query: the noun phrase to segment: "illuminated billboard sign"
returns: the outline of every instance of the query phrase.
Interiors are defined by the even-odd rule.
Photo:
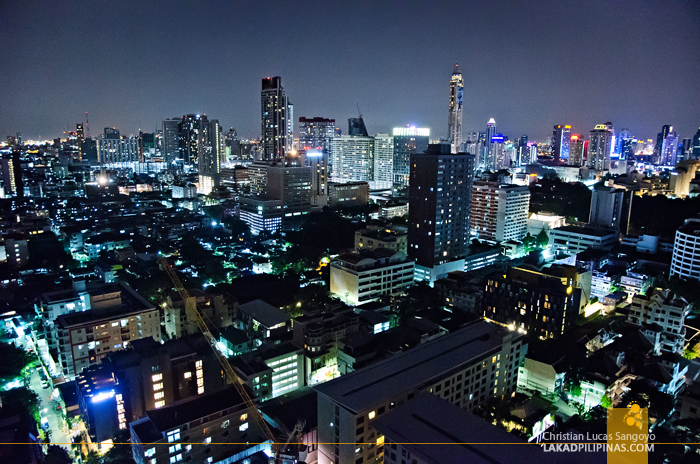
[[[313,151],[307,151],[306,154],[307,157],[318,157],[323,156],[323,153],[321,151],[315,150],[311,150]]]
[[[491,143],[504,143],[505,139],[505,137],[501,134],[494,134],[491,139]]]
[[[430,137],[430,128],[418,128],[411,126],[409,127],[399,127],[393,129],[393,136],[423,136]]]

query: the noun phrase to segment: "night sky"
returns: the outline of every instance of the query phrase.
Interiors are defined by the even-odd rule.
[[[617,130],[626,127],[637,137],[654,138],[662,124],[673,124],[682,138],[692,136],[700,125],[700,1],[461,2],[246,1],[16,1],[0,1],[0,138],[20,131],[24,138],[53,138],[82,120],[88,110],[92,135],[111,125],[128,134],[157,129],[163,119],[189,113],[205,113],[226,128],[234,126],[241,137],[260,137],[260,78],[279,74],[294,106],[294,117],[332,117],[346,133],[347,118],[356,116],[358,103],[370,133],[389,132],[392,127],[410,124],[432,128],[432,137],[447,136],[448,82],[456,61],[463,70],[465,82],[464,133],[484,129],[489,117],[497,120],[499,131],[513,138],[525,133],[539,141],[551,134],[553,123],[571,123],[573,132],[586,134],[596,124],[612,120]]]

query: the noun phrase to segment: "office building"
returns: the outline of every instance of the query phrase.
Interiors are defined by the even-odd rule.
[[[392,185],[394,148],[393,137],[386,134],[380,134],[373,137],[353,135],[335,137],[331,141],[330,163],[332,167],[331,180],[335,182],[358,181],[368,182],[371,190],[383,190],[390,189]]]
[[[550,244],[554,251],[561,251],[568,254],[576,254],[585,250],[591,247],[604,247],[619,243],[620,234],[618,230],[595,227],[563,226],[549,231]]]
[[[103,304],[88,311],[63,314],[57,317],[53,326],[53,338],[57,341],[58,361],[66,379],[71,380],[85,368],[97,364],[111,352],[123,349],[133,341],[145,338],[152,338],[159,342],[161,337],[159,309],[154,307],[127,285],[123,283],[114,288],[115,293],[103,295],[106,300]]]
[[[371,186],[372,190],[388,190],[392,188],[393,182],[394,138],[386,134],[377,134],[374,138],[374,174]]]
[[[697,132],[695,134],[692,139],[692,147],[691,151],[692,153],[692,157],[695,159],[700,159],[700,127]]]
[[[591,225],[618,230],[624,235],[628,235],[631,213],[632,201],[634,192],[623,188],[605,187],[597,187],[592,191],[589,221]]]
[[[370,423],[370,427],[377,432],[377,455],[383,454],[383,464],[446,464],[483,462],[496,463],[504,463],[513,460],[513,448],[517,446],[517,463],[546,464],[555,463],[555,458],[546,455],[540,446],[536,444],[527,445],[524,441],[503,429],[444,400],[428,393],[418,393],[412,400]]]
[[[287,332],[291,331],[291,316],[280,309],[273,306],[260,299],[257,299],[240,305],[238,309],[238,319],[236,323],[237,328],[245,331],[253,338],[259,341]]]
[[[608,171],[610,168],[610,161],[614,131],[612,123],[608,123],[596,125],[594,129],[589,134],[587,166],[598,171]]]
[[[119,131],[113,128],[105,128],[102,138],[97,140],[98,160],[99,164],[113,164],[134,162],[139,160],[139,155],[138,138],[130,136],[126,137],[121,137]]]
[[[217,188],[221,185],[221,164],[225,162],[224,139],[223,132],[218,120],[210,120],[202,122],[199,134],[198,147],[198,168],[199,178],[198,193],[207,195]]]
[[[369,194],[370,188],[368,182],[356,181],[348,182],[328,182],[328,206],[331,208],[360,206],[369,204]]]
[[[422,153],[426,151],[429,143],[430,129],[426,128],[405,127],[393,128],[394,149],[393,156],[393,183],[396,185],[407,186],[409,182],[410,172],[410,158],[413,153]]]
[[[234,160],[240,159],[240,146],[241,142],[238,138],[236,130],[231,126],[229,130],[224,136],[224,152],[225,156],[224,159],[225,161]]]
[[[496,163],[493,138],[497,135],[497,125],[495,119],[491,118],[488,122],[484,141],[482,144],[482,155],[479,161],[479,168],[482,168],[486,170],[491,170],[495,169]]]
[[[570,153],[570,149],[571,125],[563,125],[559,124],[554,126],[552,141],[552,155],[555,162],[564,161],[568,160]]]
[[[685,220],[684,224],[676,231],[673,248],[670,276],[675,276],[700,280],[700,218],[691,218]]]
[[[451,146],[451,152],[456,154],[462,151],[462,129],[463,107],[463,80],[461,72],[457,63],[450,79],[449,96],[448,131],[448,136]]]
[[[311,182],[312,172],[311,167],[297,166],[286,166],[280,163],[256,162],[248,167],[251,187],[251,194],[264,199],[281,201],[282,213],[282,230],[298,230],[306,218],[311,209]]]
[[[21,268],[29,264],[29,255],[27,239],[22,234],[6,234],[3,241],[0,245],[0,248],[4,248],[5,262],[12,268]]]
[[[15,196],[19,197],[23,197],[23,185],[19,151],[15,151],[10,155],[4,155],[0,160],[0,168],[2,171],[3,197],[7,198]]]
[[[318,394],[318,418],[319,464],[363,462],[374,462],[377,458],[381,460],[381,446],[376,446],[379,436],[371,426],[372,421],[412,400],[420,392],[431,393],[469,411],[487,403],[492,398],[502,398],[515,391],[518,365],[524,357],[527,348],[522,335],[483,321],[476,321],[456,331],[427,342],[375,364],[314,387]],[[355,443],[369,443],[374,445],[357,447]]]
[[[673,126],[670,126],[670,129],[666,136],[662,141],[662,142],[658,164],[662,166],[674,166],[676,165],[679,142],[679,137],[677,133],[673,131]]]
[[[191,183],[184,185],[173,185],[171,194],[172,198],[181,199],[191,199],[197,197],[197,186]]]
[[[403,293],[413,284],[414,261],[403,252],[380,248],[370,251],[341,255],[331,263],[330,276],[330,292],[348,304],[356,305],[375,300],[385,295],[394,295]]]
[[[305,148],[298,151],[299,166],[311,168],[310,196],[311,206],[326,206],[328,202],[329,162],[329,152],[324,148]]]
[[[691,311],[691,303],[667,289],[655,288],[647,295],[638,294],[633,297],[627,321],[638,326],[651,325],[657,325],[660,329],[660,346],[661,350],[682,355],[685,345],[685,319]]]
[[[217,392],[201,396],[163,408],[147,411],[144,417],[129,424],[130,436],[133,457],[137,464],[166,463],[232,463],[243,462],[253,454],[264,450],[271,455],[271,444],[252,416],[259,412],[250,410],[236,390],[232,386]],[[246,443],[259,443],[259,445],[250,445]]]
[[[574,135],[570,135],[569,148],[569,157],[567,163],[570,166],[583,166],[586,154],[585,149],[587,142],[583,138],[583,136],[576,134],[572,134]]]
[[[231,364],[241,380],[248,385],[253,393],[252,400],[261,403],[291,392],[304,386],[305,379],[304,375],[305,359],[303,348],[291,341],[276,344],[267,340],[255,350],[231,359]]]
[[[426,153],[412,155],[410,176],[408,248],[408,254],[416,259],[416,265],[426,268],[433,268],[462,258],[467,254],[471,221],[472,188],[474,168],[474,156],[464,153],[452,154],[448,144],[429,145]]]
[[[293,142],[293,106],[286,95],[279,76],[262,78],[261,103],[261,109],[262,137],[261,141],[262,159],[268,161],[284,161],[291,151]]]
[[[502,242],[513,240],[521,240],[527,233],[527,226],[530,196],[529,188],[524,186],[506,185],[495,182],[475,182],[472,191],[471,233],[477,235],[479,239]]]
[[[282,224],[282,200],[271,200],[256,196],[257,197],[241,197],[239,201],[239,218],[249,226],[252,234],[257,235],[263,232],[273,234],[281,230]]]

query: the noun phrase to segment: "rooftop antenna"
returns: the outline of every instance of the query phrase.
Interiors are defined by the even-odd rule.
[[[359,103],[356,102],[357,110],[358,110],[359,118],[362,119],[362,115],[359,107]]]

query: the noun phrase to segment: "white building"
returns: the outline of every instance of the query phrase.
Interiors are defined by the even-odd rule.
[[[472,206],[471,231],[481,239],[502,242],[512,240],[521,240],[527,234],[530,193],[528,188],[523,186],[505,185],[493,182],[475,182],[472,189]]]
[[[414,276],[414,261],[408,258],[406,253],[387,249],[377,249],[371,252],[359,254],[343,254],[331,264],[330,277],[330,291],[342,299],[348,304],[356,305],[374,300],[383,295],[392,295],[403,292],[412,284]]]
[[[193,184],[189,183],[186,185],[173,185],[172,190],[172,198],[197,198],[197,186]]]
[[[249,226],[252,234],[257,235],[262,232],[274,233],[280,230],[282,226],[282,200],[266,200],[259,197],[241,197],[239,205],[239,218]]]
[[[676,231],[673,249],[670,276],[677,276],[687,278],[700,279],[700,218],[686,219],[685,223]]]
[[[551,230],[566,225],[565,217],[543,212],[538,213],[531,213],[527,221],[527,231],[531,236],[535,236],[543,230],[549,235]]]
[[[639,294],[633,298],[627,321],[637,325],[648,324],[657,324],[661,329],[660,345],[662,350],[682,354],[685,341],[685,329],[684,325],[685,317],[690,313],[690,305],[685,299],[677,297],[669,290],[656,288],[646,296]]]
[[[331,180],[335,182],[360,181],[365,181],[369,183],[372,190],[390,189],[392,185],[393,165],[393,137],[386,134],[380,134],[374,137],[354,136],[346,135],[332,138],[330,146]]]
[[[550,244],[555,250],[559,250],[569,254],[576,254],[585,250],[590,247],[596,247],[609,246],[615,243],[619,242],[619,232],[615,230],[573,226],[563,226],[550,231]]]

